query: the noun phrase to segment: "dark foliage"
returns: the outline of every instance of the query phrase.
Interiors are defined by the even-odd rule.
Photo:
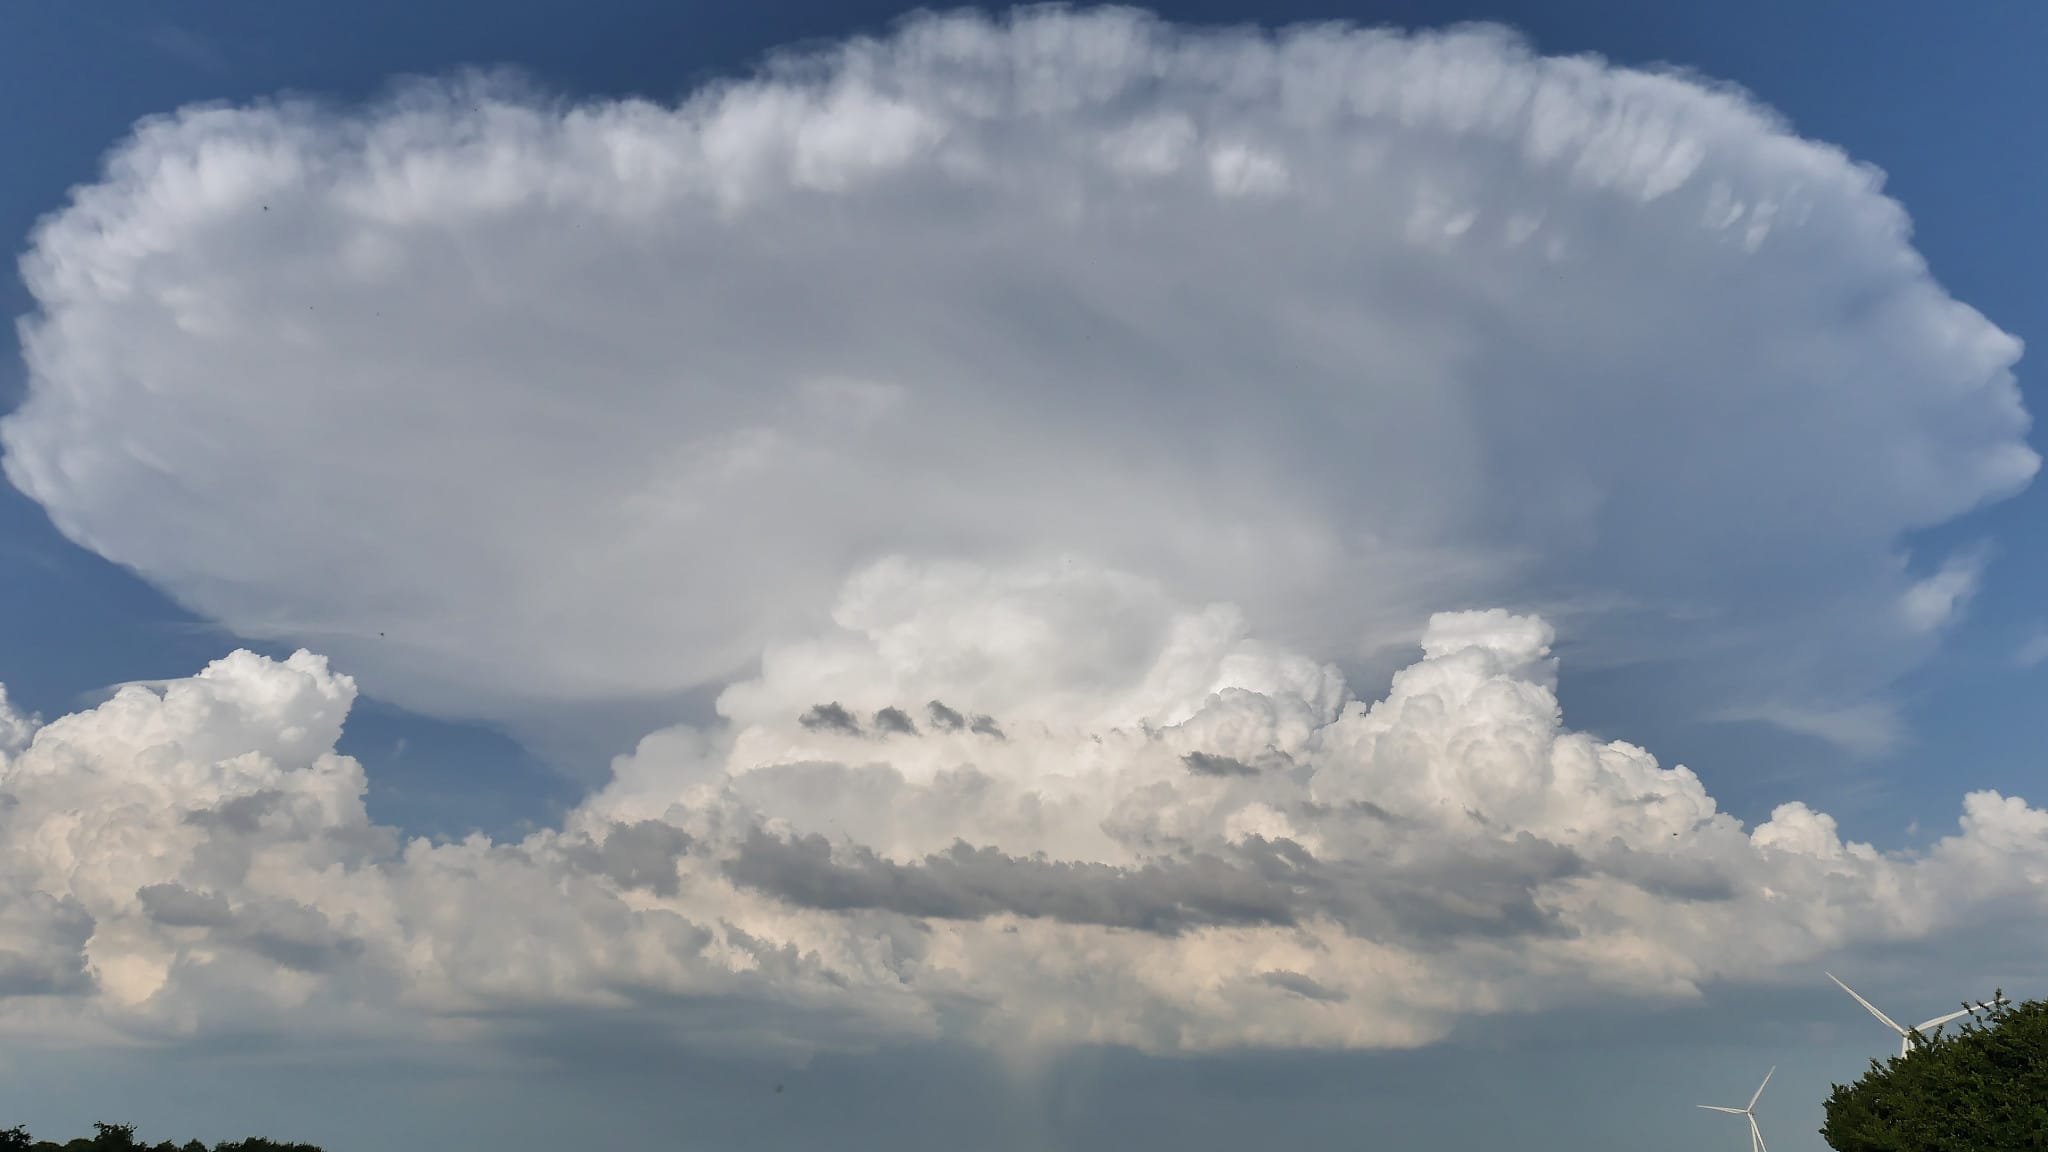
[[[1820,1133],[1836,1152],[2048,1152],[2048,1001],[1981,1009],[1956,1033],[1936,1035],[1905,1057],[1872,1062],[1871,1070],[1853,1086],[1837,1086],[1825,1106],[1826,1121]]]
[[[94,1123],[94,1136],[76,1138],[64,1143],[34,1140],[25,1128],[18,1126],[0,1131],[0,1152],[147,1152],[324,1152],[318,1146],[304,1143],[278,1142],[263,1138],[224,1142],[210,1146],[196,1139],[180,1144],[167,1140],[154,1145],[145,1144],[138,1139],[133,1125],[102,1123]]]

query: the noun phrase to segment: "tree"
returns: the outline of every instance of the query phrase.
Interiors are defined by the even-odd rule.
[[[1853,1086],[1836,1085],[1827,1103],[1821,1135],[1836,1152],[2048,1152],[2048,1001],[1980,1008],[1957,1033],[1929,1037],[1907,1056],[1872,1062],[1870,1071]]]
[[[95,1134],[90,1145],[94,1152],[122,1152],[143,1147],[136,1141],[134,1125],[94,1122]]]
[[[196,1139],[180,1145],[167,1140],[153,1146],[143,1144],[136,1138],[134,1125],[94,1123],[95,1136],[76,1138],[64,1144],[34,1140],[25,1127],[18,1126],[0,1131],[0,1152],[143,1152],[209,1152],[209,1146]],[[276,1142],[259,1136],[239,1141],[223,1142],[213,1146],[211,1152],[324,1152],[316,1145],[293,1142]]]

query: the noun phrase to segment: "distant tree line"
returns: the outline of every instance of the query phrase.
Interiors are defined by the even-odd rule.
[[[1928,1037],[1907,1056],[1872,1062],[1869,1072],[1853,1086],[1836,1086],[1826,1105],[1822,1137],[1836,1152],[2048,1152],[2048,1001],[2035,1000],[2016,1006],[2003,1004],[1981,1009],[1957,1032]]]
[[[25,1128],[18,1126],[0,1131],[0,1152],[325,1152],[316,1145],[296,1142],[279,1142],[260,1137],[208,1145],[196,1139],[180,1144],[167,1140],[154,1145],[145,1144],[138,1139],[133,1126],[124,1124],[94,1123],[94,1136],[76,1138],[64,1143],[35,1140]]]

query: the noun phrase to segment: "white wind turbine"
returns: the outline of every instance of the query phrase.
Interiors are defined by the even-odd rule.
[[[1901,1036],[1901,1059],[1910,1054],[1913,1034],[1917,1032],[1924,1037],[1931,1035],[1928,1030],[1971,1014],[1976,1009],[1966,1008],[1926,1021],[1910,1029],[1901,1026],[1829,972],[1825,974],[1834,982],[1881,1022]],[[1977,1007],[1987,1007],[1980,1002]]]
[[[1698,1105],[1699,1108],[1743,1116],[1748,1120],[1752,1143],[1752,1152],[1768,1152],[1754,1116],[1754,1109],[1775,1070],[1773,1065],[1745,1108],[1705,1105]]]

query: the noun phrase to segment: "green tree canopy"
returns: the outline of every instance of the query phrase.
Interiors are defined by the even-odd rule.
[[[1837,1085],[1827,1103],[1821,1135],[1836,1152],[2048,1152],[2048,1000],[1980,1009],[1956,1032],[1933,1036],[1907,1056],[1872,1062],[1871,1070],[1853,1086]]]

